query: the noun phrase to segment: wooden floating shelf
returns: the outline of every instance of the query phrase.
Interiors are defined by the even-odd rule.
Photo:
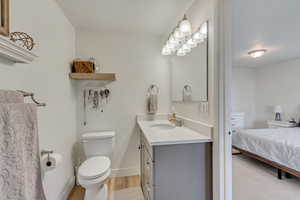
[[[110,81],[114,81],[116,80],[116,76],[115,73],[70,73],[69,75],[71,79],[78,80],[97,80]]]

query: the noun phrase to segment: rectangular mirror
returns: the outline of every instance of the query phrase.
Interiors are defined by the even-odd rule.
[[[208,22],[206,22],[193,34],[192,39],[198,46],[191,46],[186,52],[184,56],[173,56],[170,61],[171,63],[171,77],[172,97],[172,101],[179,102],[203,102],[208,101]]]

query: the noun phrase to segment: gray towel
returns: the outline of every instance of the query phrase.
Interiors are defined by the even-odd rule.
[[[39,151],[39,144],[37,126],[37,121],[36,104],[27,104],[22,103],[18,104],[0,104],[0,199],[11,200],[46,200],[44,193],[41,176],[41,171]]]
[[[0,90],[0,103],[24,103],[24,98],[22,93],[16,91],[8,90]]]
[[[156,114],[158,109],[158,98],[157,94],[150,94],[152,93],[148,94],[147,107],[148,114]]]

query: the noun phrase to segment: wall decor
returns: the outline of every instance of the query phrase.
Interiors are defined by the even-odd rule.
[[[31,36],[26,33],[22,32],[13,32],[8,36],[10,36],[10,40],[27,49],[28,50],[32,50],[35,44],[33,38]]]
[[[10,15],[9,4],[9,0],[0,0],[0,31],[0,35],[7,36],[9,36],[10,26]]]

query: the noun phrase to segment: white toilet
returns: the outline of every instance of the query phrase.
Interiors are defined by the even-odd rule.
[[[85,196],[85,200],[107,200],[108,196],[107,195],[107,185],[103,183],[109,178],[111,171],[111,167],[110,169],[111,164],[110,157],[112,155],[115,132],[111,131],[104,131],[102,132],[92,132],[83,134],[82,139],[83,146],[84,150],[87,160],[82,163],[78,170],[78,183],[86,189]]]

